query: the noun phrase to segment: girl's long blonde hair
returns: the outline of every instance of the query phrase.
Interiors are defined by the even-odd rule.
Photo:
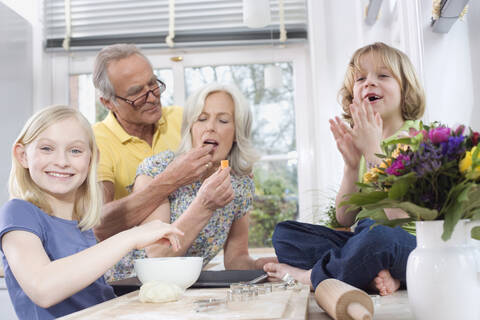
[[[53,124],[66,119],[76,119],[84,129],[88,136],[91,155],[88,175],[78,190],[74,206],[73,218],[79,221],[79,226],[82,231],[91,229],[99,222],[101,209],[103,202],[100,185],[97,181],[97,172],[98,152],[93,131],[89,122],[78,110],[65,106],[50,106],[34,114],[26,123],[13,145],[20,144],[26,146],[31,143],[46,129]],[[28,170],[21,165],[12,152],[12,165],[9,180],[9,188],[10,198],[18,198],[33,203],[47,213],[51,214],[52,210],[43,191],[35,183],[32,179]]]

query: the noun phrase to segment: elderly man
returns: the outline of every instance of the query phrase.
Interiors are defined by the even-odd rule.
[[[103,184],[104,194],[104,203],[101,223],[94,231],[100,241],[131,227],[138,225],[176,189],[197,179],[208,169],[211,159],[211,145],[206,145],[195,149],[171,164],[167,170],[155,177],[148,187],[134,193],[129,194],[127,187],[133,183],[137,167],[143,159],[168,149],[175,150],[180,142],[180,135],[182,112],[180,107],[168,107],[162,108],[160,98],[165,89],[165,84],[154,75],[150,62],[134,45],[119,44],[106,47],[96,57],[93,79],[94,85],[100,93],[102,104],[110,111],[107,117],[93,127],[100,152],[99,179]],[[216,199],[209,199],[214,203]]]

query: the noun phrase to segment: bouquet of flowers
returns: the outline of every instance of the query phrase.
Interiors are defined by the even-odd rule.
[[[480,154],[479,133],[469,129],[468,135],[464,126],[453,129],[436,122],[429,126],[420,123],[420,131],[411,130],[408,137],[396,139],[382,146],[385,151],[385,155],[378,155],[383,161],[365,173],[362,183],[358,183],[361,191],[351,194],[349,199],[341,204],[350,206],[349,210],[361,210],[356,219],[369,218],[375,219],[377,224],[387,225],[392,227],[413,221],[436,220],[444,220],[443,240],[449,239],[457,222],[461,219],[480,219]],[[388,208],[400,208],[408,214],[408,218],[389,220],[383,210]],[[472,238],[480,239],[480,227],[472,228]]]

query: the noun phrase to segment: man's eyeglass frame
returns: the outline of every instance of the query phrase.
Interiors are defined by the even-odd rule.
[[[147,102],[149,94],[151,94],[155,97],[160,97],[163,92],[165,92],[166,86],[166,84],[159,79],[157,77],[156,81],[160,84],[157,87],[150,89],[144,94],[132,100],[122,97],[115,95],[115,97],[129,104],[135,109],[137,109],[143,106]],[[137,105],[136,103],[142,99],[145,99],[142,103]],[[159,96],[156,95],[154,91],[158,89],[160,89],[158,95]]]

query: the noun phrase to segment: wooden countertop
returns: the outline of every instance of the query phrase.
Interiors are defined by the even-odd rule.
[[[153,309],[158,309],[155,319],[158,319],[158,314],[161,314],[162,308],[161,304],[139,304],[137,296],[139,291],[135,291],[128,294],[84,310],[69,315],[60,319],[106,319],[104,312],[107,311],[113,315],[109,318],[136,319],[147,319],[147,317],[141,315],[142,309],[145,313]],[[403,290],[397,292],[392,295],[383,297],[377,296],[373,296],[375,308],[374,320],[413,320],[414,318],[409,308],[407,292]],[[301,294],[292,295],[286,308],[286,313],[284,319],[332,320],[316,303],[314,293],[309,291],[305,286]],[[194,295],[196,291],[204,294],[209,291],[214,292],[224,291],[227,289],[191,289],[186,291]],[[212,319],[212,314],[207,314],[207,319]],[[131,308],[136,305],[137,309]],[[172,319],[179,319],[175,317]]]
[[[227,288],[215,289],[188,289],[180,301],[166,303],[141,303],[138,298],[138,290],[61,318],[62,319],[117,319],[121,316],[121,319],[157,319],[160,315],[166,319],[232,319],[289,319],[302,320],[306,319],[308,300],[310,291],[308,286],[301,285],[296,289],[273,292],[245,302],[237,302],[204,312],[196,312],[194,301],[199,299],[214,298],[226,298]]]

